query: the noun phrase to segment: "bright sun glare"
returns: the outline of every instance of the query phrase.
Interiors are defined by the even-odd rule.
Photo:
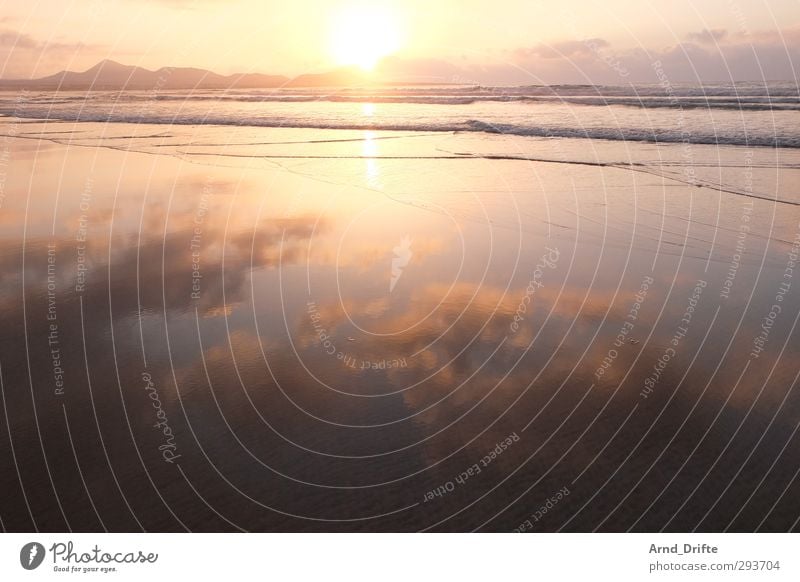
[[[371,5],[359,5],[344,9],[337,14],[332,23],[331,48],[333,56],[338,64],[350,66],[355,65],[367,71],[372,70],[381,59],[396,52],[400,48],[401,35],[396,15],[386,7]]]

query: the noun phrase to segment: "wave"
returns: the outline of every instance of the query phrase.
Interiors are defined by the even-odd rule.
[[[593,97],[548,97],[507,95],[503,96],[448,95],[410,96],[367,95],[251,95],[241,96],[219,95],[196,95],[180,96],[166,95],[137,99],[128,97],[114,100],[117,102],[145,102],[150,101],[167,102],[278,103],[311,103],[316,102],[372,104],[470,105],[480,103],[564,104],[601,107],[620,106],[646,108],[691,109],[723,109],[749,111],[800,110],[800,99],[789,97],[771,97],[763,96],[734,99],[688,98],[675,99],[671,98]],[[77,96],[73,99],[41,100],[30,100],[25,103],[56,105],[75,103],[93,103],[91,99]]]
[[[47,120],[86,122],[149,124],[156,125],[207,125],[282,128],[428,132],[468,132],[542,138],[563,138],[660,143],[673,143],[768,147],[779,148],[800,148],[800,136],[772,134],[743,135],[739,132],[728,133],[706,133],[697,129],[691,130],[632,127],[591,127],[500,123],[477,119],[455,120],[444,118],[427,120],[387,118],[331,118],[325,119],[259,116],[215,113],[202,115],[180,112],[173,114],[155,114],[151,112],[127,112],[119,111],[101,112],[84,109],[65,109],[35,108],[23,110],[5,110],[0,107],[0,115]]]
[[[717,134],[689,133],[685,131],[656,128],[628,128],[624,127],[612,128],[556,127],[538,127],[521,125],[489,123],[478,120],[471,120],[466,123],[473,130],[487,133],[549,138],[578,138],[659,143],[677,143],[715,145],[756,146],[784,148],[800,148],[800,136],[763,135],[747,136]]]
[[[146,101],[168,102],[277,103],[329,102],[334,103],[386,103],[448,105],[470,105],[483,102],[496,103],[561,103],[590,106],[621,106],[645,108],[698,109],[731,109],[748,111],[775,110],[800,110],[800,89],[796,83],[780,82],[768,84],[747,83],[708,85],[672,85],[668,91],[660,85],[598,86],[594,85],[470,86],[441,85],[414,87],[299,88],[266,90],[262,89],[238,90],[74,92],[42,93],[28,95],[22,103],[54,105],[68,103],[134,103]]]
[[[792,97],[759,96],[723,99],[687,97],[683,98],[629,97],[569,97],[514,95],[428,95],[424,96],[410,95],[377,95],[373,94],[353,95],[248,95],[244,96],[214,95],[180,96],[165,95],[155,97],[156,101],[212,101],[254,103],[301,103],[312,102],[389,104],[468,105],[485,102],[510,103],[565,103],[574,105],[597,106],[622,106],[648,108],[695,109],[700,108],[762,111],[779,110],[800,110],[800,99]]]

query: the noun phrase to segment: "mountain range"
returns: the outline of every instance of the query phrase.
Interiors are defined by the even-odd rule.
[[[104,60],[84,72],[64,71],[38,79],[0,79],[0,89],[59,90],[137,90],[234,89],[292,87],[309,87],[364,84],[365,76],[354,69],[343,69],[327,73],[303,75],[293,78],[255,73],[222,75],[203,69],[187,67],[163,67],[157,70],[150,70],[136,66],[126,65],[110,60]]]

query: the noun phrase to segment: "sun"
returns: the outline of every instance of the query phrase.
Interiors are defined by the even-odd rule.
[[[338,65],[357,66],[366,71],[371,71],[381,59],[394,53],[401,48],[401,34],[399,22],[396,14],[386,6],[364,4],[351,6],[343,9],[334,16],[331,23],[331,53]]]

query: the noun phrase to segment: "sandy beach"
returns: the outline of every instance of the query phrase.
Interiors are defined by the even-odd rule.
[[[5,429],[2,523],[10,531],[222,531],[242,529],[266,531],[785,531],[797,528],[797,352],[800,153],[796,149],[692,144],[690,158],[685,144],[536,137],[485,133],[93,123],[6,117],[0,123],[4,152],[0,239],[2,278],[0,353]]]

